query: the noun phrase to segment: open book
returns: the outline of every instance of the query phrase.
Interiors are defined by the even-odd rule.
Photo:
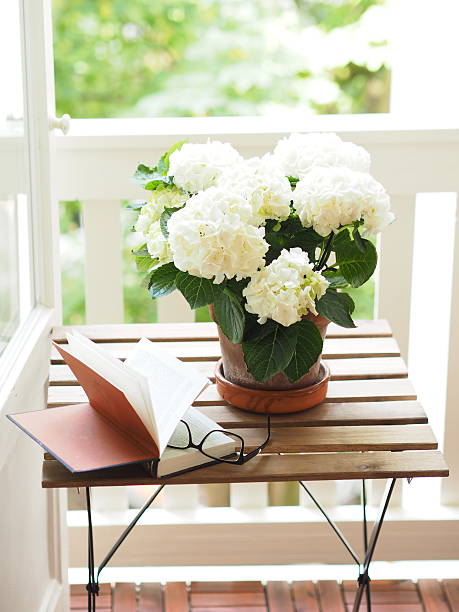
[[[74,473],[140,462],[151,462],[152,475],[159,477],[190,469],[213,461],[195,449],[179,449],[167,447],[168,443],[174,446],[183,446],[183,418],[190,427],[194,442],[199,443],[209,431],[222,428],[190,405],[209,383],[208,379],[145,338],[140,340],[124,363],[80,333],[67,334],[68,346],[53,344],[72,371],[87,394],[89,402],[39,411],[11,415],[7,417]],[[209,452],[213,457],[224,457],[234,452],[235,442],[228,436],[219,432],[211,436]]]

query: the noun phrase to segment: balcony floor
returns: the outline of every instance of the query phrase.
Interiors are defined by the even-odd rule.
[[[157,583],[143,583],[137,586],[132,583],[103,584],[97,602],[97,612],[347,612],[352,609],[352,603],[355,590],[355,582],[347,581],[340,583],[329,580],[315,582],[309,581],[299,581],[291,583],[274,581],[263,584],[257,581],[245,582],[194,582],[188,585],[183,582],[170,582],[164,585]],[[459,580],[446,580],[442,582],[424,579],[416,583],[409,580],[381,580],[372,582],[372,612],[459,612]],[[71,612],[83,612],[86,608],[87,597],[84,585],[71,585]],[[366,605],[361,605],[361,611],[366,610]]]

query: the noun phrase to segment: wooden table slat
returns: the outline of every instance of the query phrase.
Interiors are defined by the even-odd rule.
[[[371,358],[330,359],[326,361],[330,368],[332,380],[362,380],[374,378],[407,378],[407,369],[402,357],[373,357]],[[79,384],[70,368],[64,364],[52,364],[50,370],[49,383],[52,385],[77,385]],[[216,361],[209,361],[195,362],[189,361],[184,363],[212,380],[215,380],[215,373]]]
[[[290,427],[272,428],[270,441],[264,449],[263,453],[295,453],[318,452],[342,452],[388,450],[394,451],[401,450],[421,450],[436,449],[438,445],[430,425],[415,425],[408,427],[401,425],[375,425],[373,426],[352,426],[344,427],[340,426],[320,427]],[[237,430],[244,440],[247,451],[254,449],[262,443],[265,436],[262,428],[254,429],[246,429],[242,428]]]
[[[325,426],[418,424],[427,423],[427,417],[421,404],[416,401],[391,401],[387,402],[363,402],[325,403],[308,410],[291,414],[275,415],[271,417],[272,426],[279,427],[306,426]],[[200,411],[219,423],[223,428],[258,427],[265,427],[267,416],[243,411],[229,405],[214,406],[200,406]]]
[[[421,404],[416,401],[388,401],[384,402],[364,402],[324,403],[308,410],[295,413],[271,416],[272,427],[313,426],[381,425],[423,424],[427,423],[428,419]],[[266,415],[247,412],[229,405],[210,405],[199,407],[200,411],[211,418],[225,428],[258,427],[264,428],[266,424]]]
[[[323,355],[324,359],[374,357],[400,357],[400,350],[394,338],[390,337],[377,338],[373,337],[355,338],[325,338]],[[221,355],[219,342],[202,340],[191,342],[182,341],[170,342],[158,341],[157,346],[186,361],[216,361]],[[125,359],[134,349],[136,342],[107,342],[100,345],[114,357]],[[51,350],[51,363],[64,363],[62,357],[54,347]]]
[[[420,477],[446,477],[449,472],[443,457],[439,451],[413,451],[395,452],[376,451],[369,453],[345,453],[286,455],[261,455],[241,466],[216,465],[166,479],[153,480],[141,466],[137,465],[126,466],[87,473],[72,473],[57,461],[45,461],[43,465],[42,486],[46,488],[127,485],[164,483],[175,484],[198,484],[244,482],[277,482],[303,480],[337,480]]]
[[[171,341],[190,340],[216,340],[218,337],[216,325],[212,322],[207,323],[164,323],[142,324],[102,324],[67,326],[56,326],[53,331],[52,337],[55,342],[66,342],[65,334],[74,329],[95,341],[99,342],[126,341],[131,342],[138,341],[141,337],[146,337],[152,340],[167,340]],[[385,337],[393,335],[387,320],[356,320],[357,328],[343,328],[331,322],[328,328],[327,337]]]
[[[350,402],[363,401],[361,402],[415,400],[416,395],[410,379],[395,379],[385,380],[374,379],[362,381],[330,381],[328,388],[326,402]],[[48,406],[53,407],[83,402],[87,402],[87,396],[82,388],[78,386],[50,386],[48,390]],[[215,385],[209,385],[200,395],[194,403],[195,406],[226,405],[226,403],[220,396]]]

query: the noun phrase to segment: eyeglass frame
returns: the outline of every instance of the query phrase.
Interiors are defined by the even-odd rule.
[[[204,437],[199,444],[194,444],[191,430],[187,422],[181,419],[180,421],[186,426],[189,438],[189,444],[185,447],[177,446],[168,444],[169,447],[174,449],[185,450],[189,448],[193,448],[197,450],[207,457],[215,461],[232,465],[242,465],[260,453],[266,446],[269,443],[271,435],[271,419],[270,415],[267,415],[267,436],[263,443],[255,449],[244,455],[244,451],[245,443],[243,438],[238,434],[231,431],[220,429],[215,429],[208,432]],[[241,442],[241,448],[237,460],[232,460],[223,458],[219,458],[208,454],[202,448],[207,438],[212,434],[217,432],[233,436],[238,438]]]

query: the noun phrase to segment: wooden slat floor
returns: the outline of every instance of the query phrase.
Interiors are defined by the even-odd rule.
[[[329,580],[315,581],[297,581],[292,583],[273,581],[263,584],[257,581],[237,582],[171,582],[164,585],[157,583],[144,583],[137,585],[131,583],[103,584],[97,601],[97,612],[347,612],[351,609],[356,586],[354,581],[337,582]],[[459,579],[439,581],[431,579],[422,579],[416,583],[409,580],[381,580],[372,582],[372,612],[459,612]],[[84,585],[71,585],[71,612],[83,612],[86,608],[87,595]],[[366,605],[361,604],[361,610],[366,611]]]

